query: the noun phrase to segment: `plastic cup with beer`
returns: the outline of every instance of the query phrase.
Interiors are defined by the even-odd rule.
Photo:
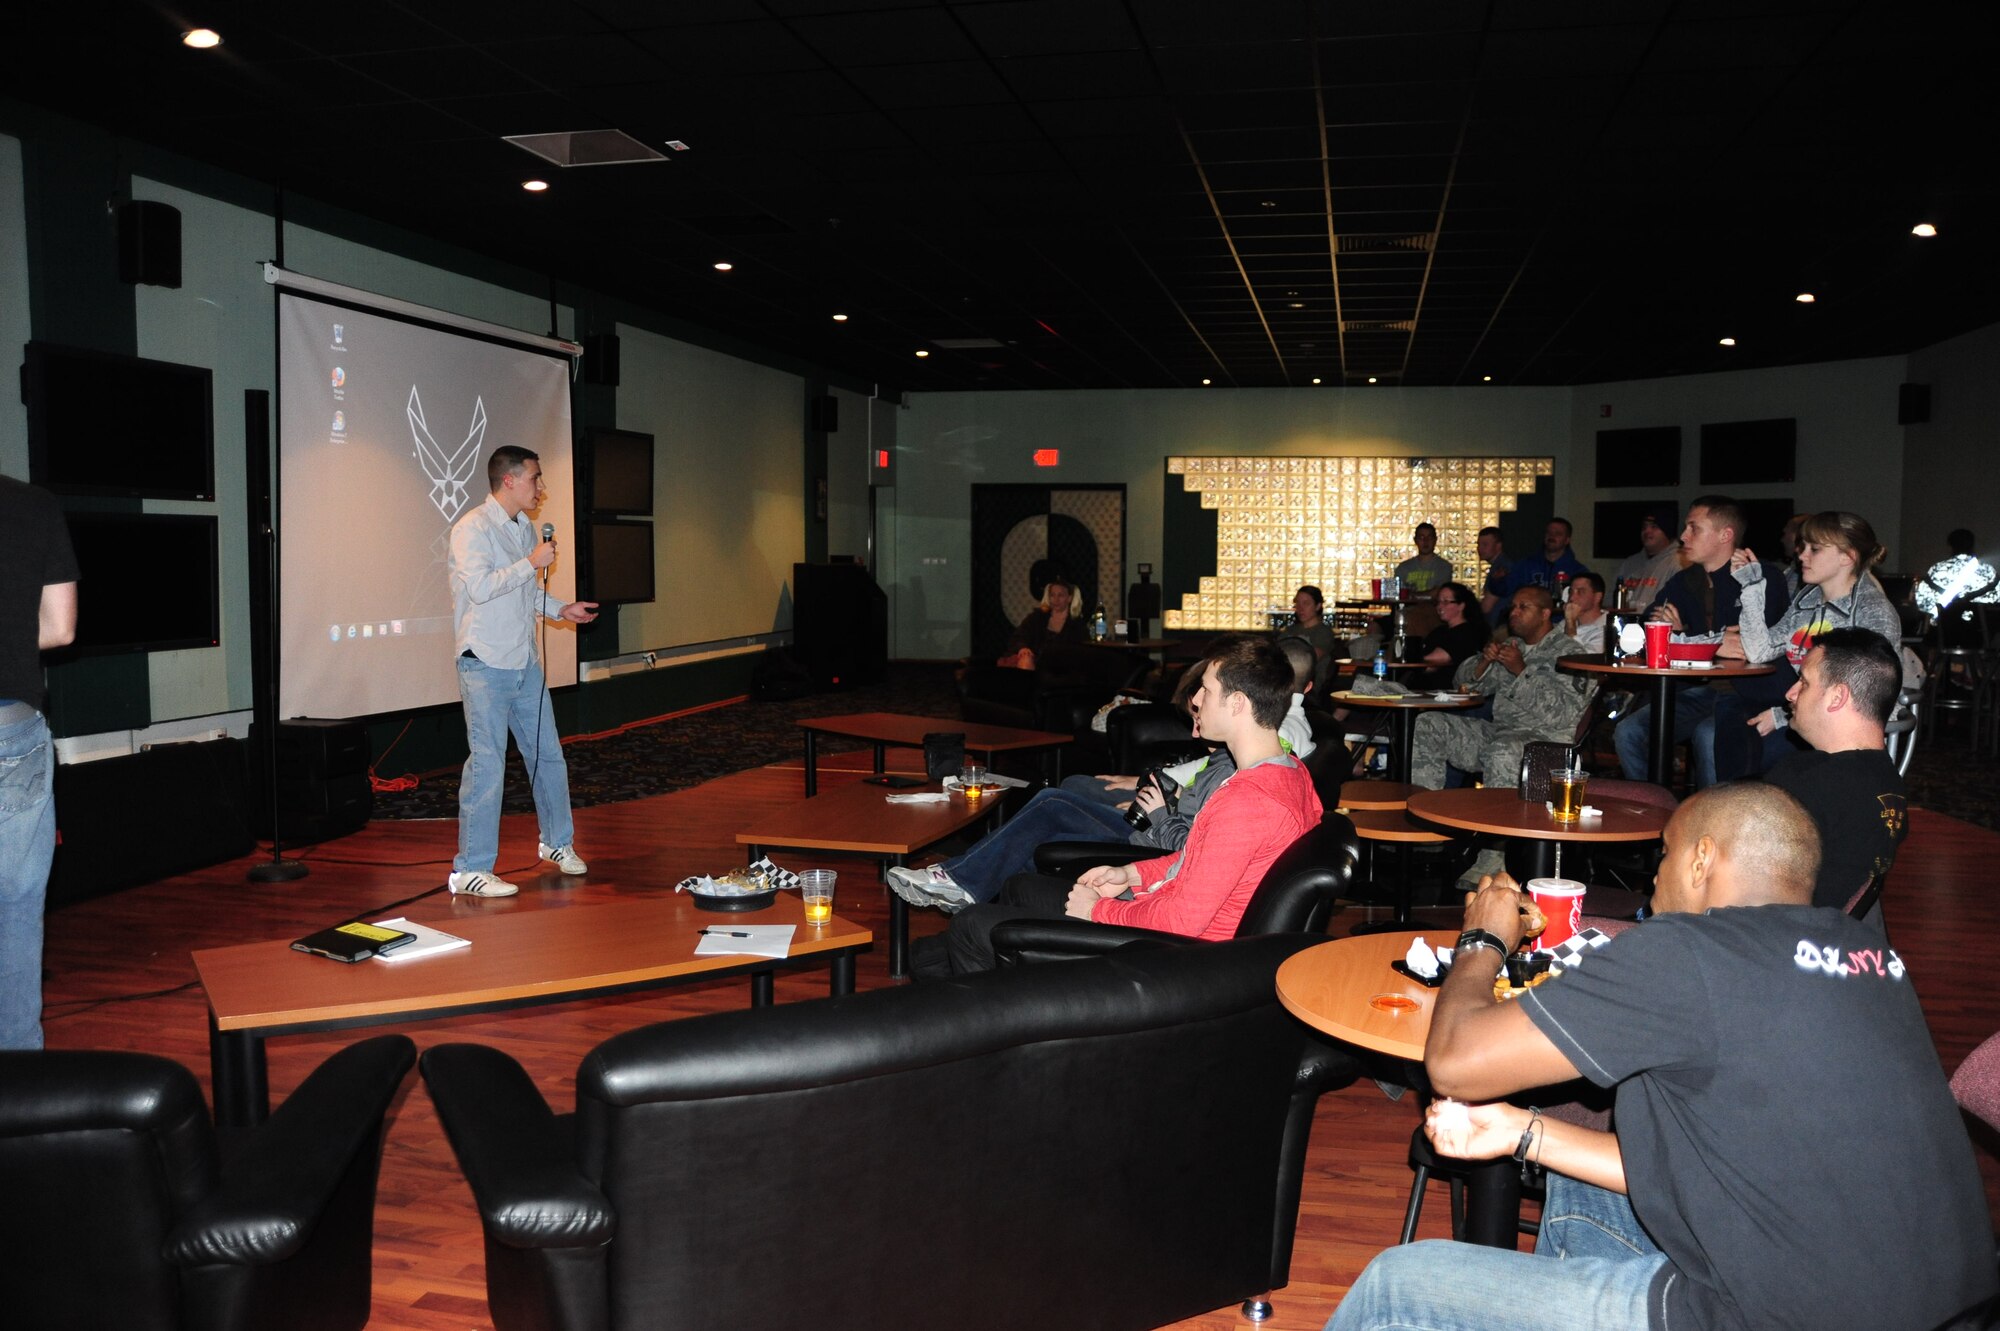
[[[1669,665],[1668,652],[1672,631],[1671,623],[1663,621],[1650,621],[1645,626],[1645,647],[1647,668],[1662,669]]]
[[[960,775],[960,783],[967,800],[980,800],[984,795],[983,785],[987,776],[987,769],[981,764],[974,762],[968,762],[963,765]]]
[[[837,876],[837,872],[828,870],[810,870],[801,874],[800,892],[805,921],[808,926],[819,927],[827,925],[832,917],[832,906]]]
[[[1550,788],[1553,816],[1558,822],[1571,823],[1578,821],[1585,803],[1585,797],[1589,775],[1578,767],[1556,771],[1552,774]]]
[[[1581,929],[1581,915],[1586,889],[1584,883],[1560,878],[1536,878],[1529,881],[1525,888],[1546,919],[1546,925],[1536,944],[1536,950],[1543,951],[1555,948],[1576,934]]]

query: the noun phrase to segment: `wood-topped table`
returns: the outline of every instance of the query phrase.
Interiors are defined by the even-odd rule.
[[[1407,808],[1410,816],[1433,824],[1506,838],[1519,855],[1510,854],[1510,867],[1534,876],[1553,876],[1559,863],[1558,848],[1562,842],[1634,842],[1658,839],[1671,815],[1670,810],[1625,799],[1593,796],[1586,787],[1585,803],[1601,813],[1572,823],[1559,823],[1544,803],[1522,800],[1514,788],[1479,787],[1435,791],[1423,790],[1411,795]]]
[[[1443,697],[1427,692],[1388,696],[1361,694],[1350,689],[1330,693],[1328,699],[1339,706],[1369,708],[1394,712],[1398,726],[1396,742],[1390,763],[1390,780],[1406,783],[1410,781],[1416,717],[1422,711],[1464,710],[1477,707],[1488,701],[1486,696],[1473,693],[1448,693]]]
[[[874,773],[885,771],[885,751],[888,746],[923,748],[925,735],[938,732],[962,733],[967,753],[985,753],[989,767],[995,752],[1056,748],[1072,742],[1074,736],[1060,733],[883,712],[872,712],[802,719],[796,723],[804,733],[805,765],[805,794],[809,798],[817,794],[817,741],[820,734],[872,741]]]
[[[1676,684],[1698,684],[1714,680],[1770,675],[1776,668],[1774,664],[1753,665],[1740,662],[1713,662],[1708,668],[1672,667],[1657,668],[1608,662],[1601,658],[1571,655],[1557,660],[1558,670],[1597,678],[1608,688],[1622,687],[1621,680],[1636,689],[1641,678],[1653,682],[1650,717],[1650,750],[1648,776],[1654,783],[1670,787],[1672,771],[1674,693]]]
[[[268,1113],[265,1037],[506,1009],[743,974],[750,975],[752,1005],[770,1003],[774,969],[829,963],[831,993],[853,992],[855,954],[873,945],[870,931],[837,916],[824,926],[806,926],[797,893],[779,892],[773,904],[756,912],[726,913],[699,909],[688,894],[664,890],[639,898],[602,904],[520,909],[521,902],[453,898],[449,912],[427,914],[417,921],[470,940],[470,947],[399,963],[377,959],[347,964],[292,950],[288,938],[194,951],[193,961],[209,1004],[211,1066],[217,1122],[235,1125],[259,1123]],[[737,923],[797,926],[786,959],[741,955],[695,956],[701,929]]]
[[[908,856],[980,820],[997,816],[1005,792],[990,793],[976,801],[953,792],[945,801],[916,804],[891,803],[884,797],[939,791],[937,784],[902,791],[856,782],[775,811],[735,836],[753,862],[771,846],[873,855],[886,867],[903,863]],[[906,974],[908,932],[907,903],[891,891],[889,967],[893,977]]]

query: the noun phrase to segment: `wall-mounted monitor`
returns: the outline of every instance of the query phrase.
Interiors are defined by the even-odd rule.
[[[70,512],[65,516],[80,573],[76,637],[65,653],[102,654],[209,647],[219,644],[218,521],[212,516],[133,513]]]
[[[651,434],[613,429],[590,430],[579,469],[583,479],[583,507],[587,512],[607,516],[652,516],[654,509],[654,438]]]
[[[214,499],[212,376],[210,369],[37,342],[28,343],[21,373],[23,400],[27,409],[30,481],[60,494],[195,500]]]
[[[1616,488],[1640,486],[1672,488],[1680,484],[1681,430],[1679,425],[1601,430],[1596,433],[1596,485],[1600,488]]]
[[[1749,546],[1762,559],[1781,564],[1789,557],[1779,544],[1785,525],[1795,511],[1791,497],[1772,498],[1737,500],[1745,515],[1745,531],[1739,534],[1739,543]]]
[[[652,522],[589,521],[590,548],[588,566],[580,572],[580,598],[606,605],[649,602],[655,600],[654,531]]]
[[[1678,537],[1681,527],[1677,500],[1670,497],[1598,502],[1594,506],[1591,558],[1601,565],[1608,561],[1612,567],[1640,549],[1640,531],[1643,520],[1650,515],[1670,536]]]
[[[1796,479],[1796,418],[1762,420],[1707,424],[1701,426],[1700,451],[1700,484],[1706,487],[1757,484],[1788,484]]]

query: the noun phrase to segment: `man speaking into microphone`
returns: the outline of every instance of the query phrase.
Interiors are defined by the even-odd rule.
[[[566,769],[543,671],[535,649],[535,631],[540,617],[582,625],[596,619],[595,602],[558,602],[539,583],[556,556],[552,527],[544,525],[540,542],[525,514],[539,508],[544,494],[539,456],[517,446],[502,446],[488,459],[489,499],[455,523],[450,540],[449,579],[452,592],[457,671],[470,749],[461,780],[459,847],[448,882],[452,894],[486,897],[513,896],[519,888],[495,875],[508,734],[511,730],[528,772],[539,823],[538,855],[569,875],[582,875],[588,867],[575,851]]]

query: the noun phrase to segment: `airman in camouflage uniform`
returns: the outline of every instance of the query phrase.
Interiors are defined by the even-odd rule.
[[[1572,742],[1578,722],[1595,692],[1595,680],[1557,672],[1556,660],[1583,651],[1576,639],[1554,629],[1553,604],[1548,590],[1531,585],[1516,592],[1508,617],[1512,637],[1500,639],[1459,664],[1453,686],[1492,697],[1492,720],[1444,712],[1426,712],[1416,719],[1411,780],[1416,786],[1442,788],[1447,763],[1469,772],[1481,772],[1487,787],[1515,787],[1523,749],[1531,741]]]

